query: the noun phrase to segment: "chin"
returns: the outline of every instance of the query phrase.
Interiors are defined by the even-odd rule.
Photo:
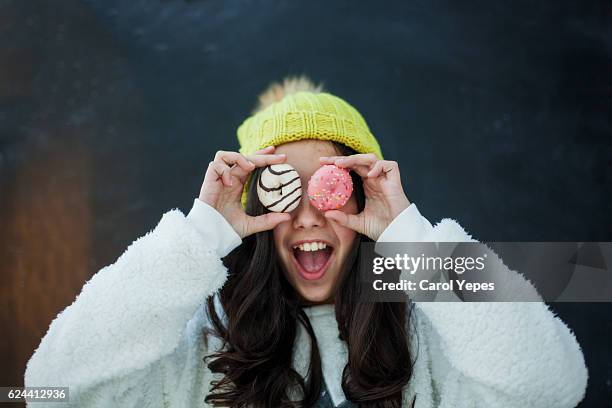
[[[331,291],[329,288],[296,288],[303,302],[307,304],[333,303]]]

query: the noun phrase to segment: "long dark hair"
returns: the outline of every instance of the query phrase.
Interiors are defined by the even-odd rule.
[[[219,407],[310,407],[318,400],[323,379],[319,351],[315,334],[307,316],[301,307],[298,295],[286,279],[275,248],[272,231],[265,231],[245,238],[240,246],[222,259],[228,270],[228,280],[219,292],[219,298],[226,320],[218,316],[213,297],[207,299],[207,309],[214,328],[208,333],[219,337],[224,345],[220,350],[204,358],[212,372],[223,374],[220,380],[212,382],[212,389],[205,401]],[[358,233],[347,259],[335,297],[335,311],[341,340],[346,342],[348,350],[348,362],[343,371],[342,386],[346,398],[362,407],[402,407],[402,390],[412,377],[412,367],[407,330],[411,307],[403,303],[359,303],[359,282],[356,270],[360,244],[372,240]],[[292,366],[292,353],[298,322],[303,325],[311,340],[309,377],[305,380]],[[261,170],[257,169],[251,178],[246,212],[251,215],[261,215],[267,211],[259,202],[254,184]],[[365,196],[361,178],[351,171],[359,212],[365,207]],[[341,155],[355,154],[354,150],[334,142],[335,147]],[[298,386],[301,391],[302,400],[291,400],[290,388]]]

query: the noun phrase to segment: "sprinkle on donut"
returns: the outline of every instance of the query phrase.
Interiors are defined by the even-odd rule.
[[[338,209],[344,206],[351,196],[353,189],[352,179],[348,170],[332,165],[324,165],[317,170],[309,180],[307,194],[312,205],[321,211],[325,211],[334,209]]]

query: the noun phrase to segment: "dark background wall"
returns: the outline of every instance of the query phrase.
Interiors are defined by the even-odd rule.
[[[0,385],[20,385],[25,364],[54,316],[72,301],[88,277],[117,258],[132,241],[154,227],[164,212],[175,206],[187,212],[196,197],[208,162],[218,149],[236,150],[235,130],[254,105],[257,94],[272,81],[303,72],[355,105],[363,114],[381,143],[386,158],[399,161],[407,194],[430,220],[455,217],[478,239],[493,241],[612,241],[611,191],[612,125],[612,3],[604,1],[467,1],[369,2],[337,1],[279,2],[269,1],[89,0],[36,1],[0,0],[0,320],[2,369]],[[586,355],[591,380],[583,407],[612,406],[612,352],[610,346],[611,304],[555,304],[551,305],[575,331]]]

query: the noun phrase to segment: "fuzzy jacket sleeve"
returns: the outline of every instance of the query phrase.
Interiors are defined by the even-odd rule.
[[[25,376],[25,386],[69,386],[71,405],[73,401],[88,401],[87,406],[111,406],[117,403],[122,392],[129,392],[128,386],[143,394],[162,392],[164,367],[159,362],[165,359],[178,368],[182,363],[173,359],[172,354],[182,345],[185,350],[187,324],[208,297],[217,291],[226,280],[227,272],[220,259],[241,242],[239,237],[215,210],[196,199],[193,207],[187,218],[176,208],[164,214],[155,229],[133,242],[115,263],[102,269],[86,282],[76,300],[56,317],[27,365]],[[138,380],[151,386],[152,390],[139,389]],[[187,350],[178,357],[188,358]]]
[[[583,398],[587,381],[587,371],[580,347],[574,335],[562,321],[550,311],[544,302],[416,302],[417,315],[427,322],[424,336],[428,337],[436,406],[451,407],[458,401],[470,401],[470,407],[503,407],[568,408],[576,406]],[[434,227],[419,212],[413,203],[385,231],[377,242],[460,242],[475,241],[457,222],[451,219],[444,219]],[[517,273],[505,268],[507,274],[524,286],[527,281]]]

